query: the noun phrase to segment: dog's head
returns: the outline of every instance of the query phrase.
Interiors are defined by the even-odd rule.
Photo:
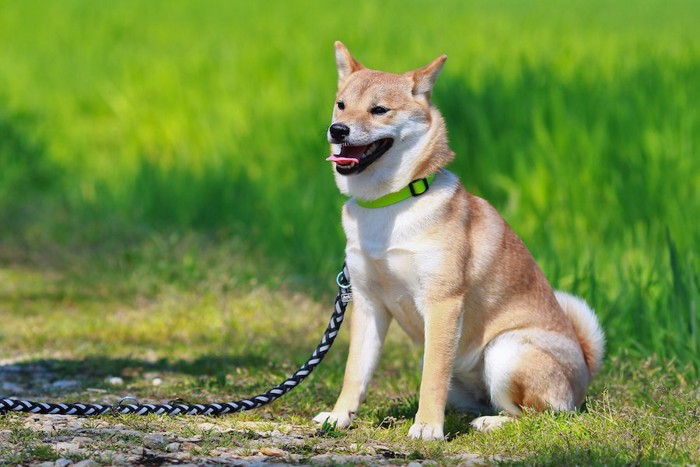
[[[343,193],[367,200],[375,199],[385,194],[400,190],[413,180],[430,175],[450,161],[454,155],[449,149],[443,120],[438,111],[431,105],[430,98],[433,86],[447,57],[443,55],[424,67],[402,74],[397,74],[367,69],[354,58],[342,43],[336,42],[335,47],[338,76],[338,90],[334,107],[332,121],[327,133],[332,155],[327,159],[334,162],[337,184]]]

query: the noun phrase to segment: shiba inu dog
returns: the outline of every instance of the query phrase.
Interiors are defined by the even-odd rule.
[[[490,204],[466,191],[456,176],[443,168],[455,157],[449,146],[444,120],[429,97],[445,61],[444,55],[424,67],[400,75],[368,69],[358,62],[341,42],[334,43],[338,74],[338,90],[328,134],[337,185],[341,192],[351,197],[343,207],[342,220],[347,239],[346,256],[354,293],[350,345],[342,390],[332,412],[322,412],[313,420],[348,427],[364,398],[390,322],[394,319],[415,342],[425,345],[418,410],[409,434],[411,438],[442,439],[445,405],[477,413],[505,413],[500,416],[482,416],[471,422],[475,429],[489,430],[520,414],[523,407],[572,411],[582,404],[589,381],[600,368],[605,338],[594,313],[581,298],[553,290],[527,248]]]

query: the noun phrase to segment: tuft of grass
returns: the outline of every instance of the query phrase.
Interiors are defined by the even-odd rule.
[[[317,435],[321,437],[332,438],[340,438],[346,436],[346,432],[337,428],[337,422],[330,422],[326,419],[317,431]]]

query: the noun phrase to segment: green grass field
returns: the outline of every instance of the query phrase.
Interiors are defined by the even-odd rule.
[[[607,332],[610,370],[598,379],[595,395],[624,383],[627,361],[639,362],[630,394],[642,394],[640,379],[663,373],[659,380],[683,393],[681,407],[696,397],[699,376],[700,228],[700,4],[691,0],[582,1],[359,1],[345,5],[315,2],[173,1],[0,1],[0,316],[12,324],[0,330],[0,359],[84,361],[119,373],[118,366],[151,354],[178,362],[172,368],[187,373],[187,361],[203,361],[205,370],[182,388],[191,395],[202,374],[226,375],[276,354],[275,376],[291,368],[275,345],[294,345],[294,357],[304,358],[324,326],[336,271],[342,263],[343,237],[339,222],[342,199],[334,185],[325,137],[337,84],[332,42],[340,38],[366,66],[400,72],[421,66],[444,52],[450,56],[435,89],[434,100],[445,116],[457,158],[451,166],[470,191],[489,199],[523,238],[554,285],[581,295],[595,307]],[[288,337],[272,322],[289,302],[291,315],[308,314],[314,322]],[[324,402],[330,405],[342,370],[342,351],[337,351],[329,364]],[[386,375],[406,370],[404,341],[388,347]],[[311,416],[313,388],[290,411]],[[696,457],[664,448],[662,460],[698,462]],[[234,392],[272,381],[250,373]],[[404,391],[390,385],[379,392],[391,397]],[[395,383],[418,384],[415,373]],[[234,390],[226,384],[211,391],[216,395]],[[376,399],[369,412],[387,409]],[[642,396],[629,407],[651,403]],[[122,326],[124,320],[145,325]]]

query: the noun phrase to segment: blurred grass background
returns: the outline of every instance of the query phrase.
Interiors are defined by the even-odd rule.
[[[342,262],[343,237],[339,222],[341,204],[326,157],[325,131],[331,113],[336,81],[332,42],[340,38],[366,66],[399,72],[418,67],[444,52],[450,56],[435,89],[434,101],[444,113],[457,159],[451,166],[469,190],[490,200],[524,239],[554,285],[584,296],[598,311],[607,333],[611,352],[657,357],[675,362],[690,379],[698,377],[698,324],[700,220],[700,3],[688,0],[582,1],[361,1],[344,4],[327,2],[153,1],[117,0],[109,3],[69,0],[58,2],[0,0],[0,262],[29,268],[82,269],[89,281],[132,282],[143,288],[207,283],[215,273],[233,277],[232,283],[290,284],[310,296],[331,291],[330,278]],[[144,284],[142,270],[159,271],[155,284]]]

